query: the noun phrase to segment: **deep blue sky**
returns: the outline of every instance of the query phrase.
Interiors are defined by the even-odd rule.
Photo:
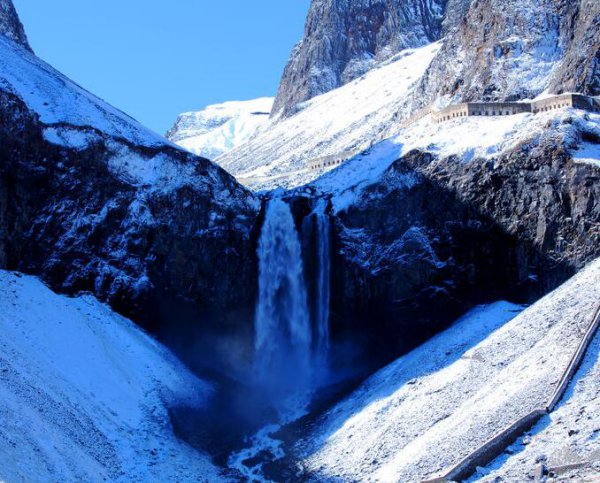
[[[242,100],[275,94],[282,71],[292,47],[301,37],[309,0],[13,0],[36,54],[86,88],[160,133],[164,133],[173,123],[178,113],[201,108],[208,104],[231,100]]]

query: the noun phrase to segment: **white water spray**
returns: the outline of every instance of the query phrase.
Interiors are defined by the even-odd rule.
[[[299,394],[309,390],[312,383],[311,330],[303,268],[301,246],[290,208],[283,200],[276,198],[269,201],[258,249],[259,265],[259,295],[255,323],[255,360],[258,382],[268,390],[283,395]]]
[[[238,470],[247,481],[270,482],[263,474],[263,464],[267,461],[277,461],[285,456],[283,444],[275,435],[282,427],[304,416],[313,391],[327,371],[329,343],[330,258],[330,223],[326,213],[327,203],[320,200],[311,217],[314,222],[317,263],[315,290],[314,320],[312,327],[305,282],[301,245],[290,208],[282,199],[274,198],[268,204],[258,248],[259,268],[259,294],[255,317],[255,370],[258,384],[269,398],[271,403],[278,413],[278,421],[263,428],[250,438],[248,447],[232,454],[228,462],[230,467]]]

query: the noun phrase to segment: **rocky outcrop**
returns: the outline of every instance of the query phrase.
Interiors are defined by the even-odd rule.
[[[283,75],[273,109],[274,116],[280,113],[287,115],[293,113],[298,104],[354,80],[383,61],[388,59],[401,50],[424,45],[439,38],[446,0],[313,0],[308,15],[303,39],[294,49]]]
[[[550,128],[540,137],[521,144],[492,160],[476,159],[466,162],[456,157],[439,159],[432,155],[416,151],[395,162],[378,182],[366,189],[356,201],[334,216],[336,236],[332,271],[332,321],[336,335],[342,340],[362,341],[358,345],[372,355],[392,357],[427,338],[473,305],[499,299],[530,302],[554,288],[587,263],[600,255],[600,168],[592,164],[576,162],[569,151],[583,139],[599,143],[583,130],[578,132],[580,139],[557,139],[557,131]]]
[[[566,25],[565,30],[569,33],[570,37],[562,62],[554,74],[550,87],[550,92],[580,92],[591,95],[600,95],[600,4],[593,0],[582,0],[578,3],[567,4],[566,11]]]
[[[17,96],[0,91],[0,266],[37,275],[57,290],[68,293],[91,292],[123,314],[161,333],[182,320],[185,306],[189,314],[187,322],[206,327],[213,324],[226,330],[230,321],[237,329],[251,322],[256,290],[255,232],[260,203],[228,174],[208,161],[168,146],[152,148],[137,146],[94,130],[95,141],[77,149],[48,143],[44,133],[45,127]],[[192,169],[194,174],[173,187],[134,184],[111,168],[115,158],[123,157],[143,163],[158,157],[177,171]]]
[[[413,101],[416,105],[428,105],[444,95],[448,101],[491,101],[514,100],[534,97],[547,90],[553,93],[575,91],[593,95],[600,94],[598,79],[600,49],[600,5],[592,0],[563,1],[481,0],[469,2],[462,0],[449,0],[444,25],[444,44],[416,90]]]
[[[5,36],[18,43],[27,49],[31,51],[23,26],[21,23],[14,6],[11,0],[0,0],[0,34]]]

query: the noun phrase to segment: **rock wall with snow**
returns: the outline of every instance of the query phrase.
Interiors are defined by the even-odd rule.
[[[31,51],[25,31],[14,6],[11,0],[0,0],[0,33],[10,39],[18,43],[27,49]]]
[[[256,283],[255,235],[260,202],[227,173],[209,161],[182,150],[81,88],[43,62],[6,39],[0,37],[0,150],[3,161],[0,167],[0,267],[39,275],[59,291],[74,293],[89,291],[121,312],[148,326],[168,327],[181,317],[174,316],[174,310],[188,303],[196,312],[188,315],[189,323],[226,325],[228,320],[251,324]]]
[[[600,95],[600,31],[598,27],[600,20],[600,5],[593,0],[562,1],[482,0],[470,2],[452,0],[448,2],[444,30],[443,46],[422,79],[413,99],[416,105],[428,105],[442,97],[443,104],[453,101],[512,100],[536,97],[545,91],[554,92],[575,91],[593,95]]]
[[[167,134],[168,139],[191,152],[200,156],[213,160],[242,144],[247,142],[260,132],[267,124],[273,104],[273,98],[261,98],[256,100],[237,102],[229,102],[209,106],[200,111],[182,113]]]
[[[294,113],[298,104],[343,85],[359,77],[383,61],[404,49],[422,46],[436,40],[440,37],[443,14],[446,0],[313,0],[309,10],[303,39],[294,49],[283,74],[273,109],[273,115]]]
[[[336,334],[349,334],[371,353],[391,355],[400,348],[408,348],[442,327],[460,312],[491,297],[530,302],[556,286],[600,254],[600,189],[597,182],[600,172],[598,161],[584,159],[588,154],[600,158],[598,115],[591,119],[582,113],[570,112],[554,120],[552,114],[536,120],[538,127],[493,155],[479,155],[468,147],[465,154],[445,154],[426,137],[426,121],[416,127],[422,147],[405,146],[405,153],[390,141],[384,142],[296,192],[306,194],[315,190],[330,198],[336,236],[333,249],[332,314]],[[450,127],[449,138],[456,140],[477,131],[474,120],[460,120]],[[472,141],[486,152],[484,131],[481,136]],[[490,127],[500,131],[503,120]],[[408,142],[407,137],[400,135],[397,143]]]

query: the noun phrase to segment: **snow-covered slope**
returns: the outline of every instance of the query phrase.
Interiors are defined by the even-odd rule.
[[[284,186],[297,183],[297,171],[305,171],[306,160],[349,151],[361,151],[378,141],[386,138],[399,131],[399,120],[405,115],[401,110],[403,101],[413,85],[420,78],[439,48],[439,43],[417,49],[404,51],[362,77],[340,88],[308,101],[302,111],[292,117],[279,122],[273,121],[250,141],[219,158],[217,162],[231,173],[253,185],[253,179],[258,180],[258,185],[262,184],[261,178],[269,178],[285,173],[292,173],[287,180],[278,181]]]
[[[310,184],[323,193],[332,195],[334,207],[337,211],[345,209],[359,194],[362,190],[380,179],[391,163],[414,150],[430,153],[441,159],[456,156],[463,164],[478,158],[492,160],[523,143],[544,139],[548,143],[564,142],[576,163],[600,164],[600,143],[582,141],[583,136],[589,139],[600,139],[600,116],[573,109],[564,109],[536,115],[524,114],[502,117],[472,117],[462,118],[439,124],[432,122],[430,118],[425,118],[403,130],[398,135],[385,140],[351,159],[341,166],[328,172],[308,172],[296,178],[296,182],[307,181],[320,176]]]
[[[487,467],[480,470],[471,480],[489,483],[499,481],[522,481],[524,477],[532,475],[535,467],[542,462],[548,470],[561,468],[559,481],[597,481],[600,474],[600,423],[597,418],[600,413],[600,337],[596,337],[589,349],[586,357],[563,401],[553,413],[545,417],[528,433],[507,449],[506,453],[493,462]],[[570,469],[564,467],[573,465]],[[585,480],[586,475],[591,478]]]
[[[315,425],[312,434],[298,444],[297,450],[303,458],[305,467],[315,481],[418,481],[433,475],[457,462],[497,432],[547,401],[594,314],[600,297],[600,261],[596,261],[554,292],[506,323],[515,307],[503,302],[473,311],[451,328],[377,373],[346,399],[327,412]]]
[[[173,355],[135,326],[89,296],[73,299],[56,295],[34,278],[0,270],[0,480],[10,482],[89,481],[216,481],[220,476],[206,457],[174,438],[166,408],[180,403],[198,406],[210,395],[211,388],[191,374]]]
[[[28,107],[39,114],[42,123],[59,127],[65,132],[70,127],[90,127],[109,135],[143,146],[158,146],[171,145],[167,140],[143,126],[132,118],[85,90],[30,52],[4,37],[0,36],[0,89],[11,92],[24,100]],[[78,136],[76,145],[81,146],[83,136]]]
[[[193,153],[210,159],[214,159],[251,139],[267,124],[273,103],[273,98],[261,98],[249,101],[234,101],[209,106],[200,111],[183,113],[178,118],[174,126],[167,134],[168,139]]]

